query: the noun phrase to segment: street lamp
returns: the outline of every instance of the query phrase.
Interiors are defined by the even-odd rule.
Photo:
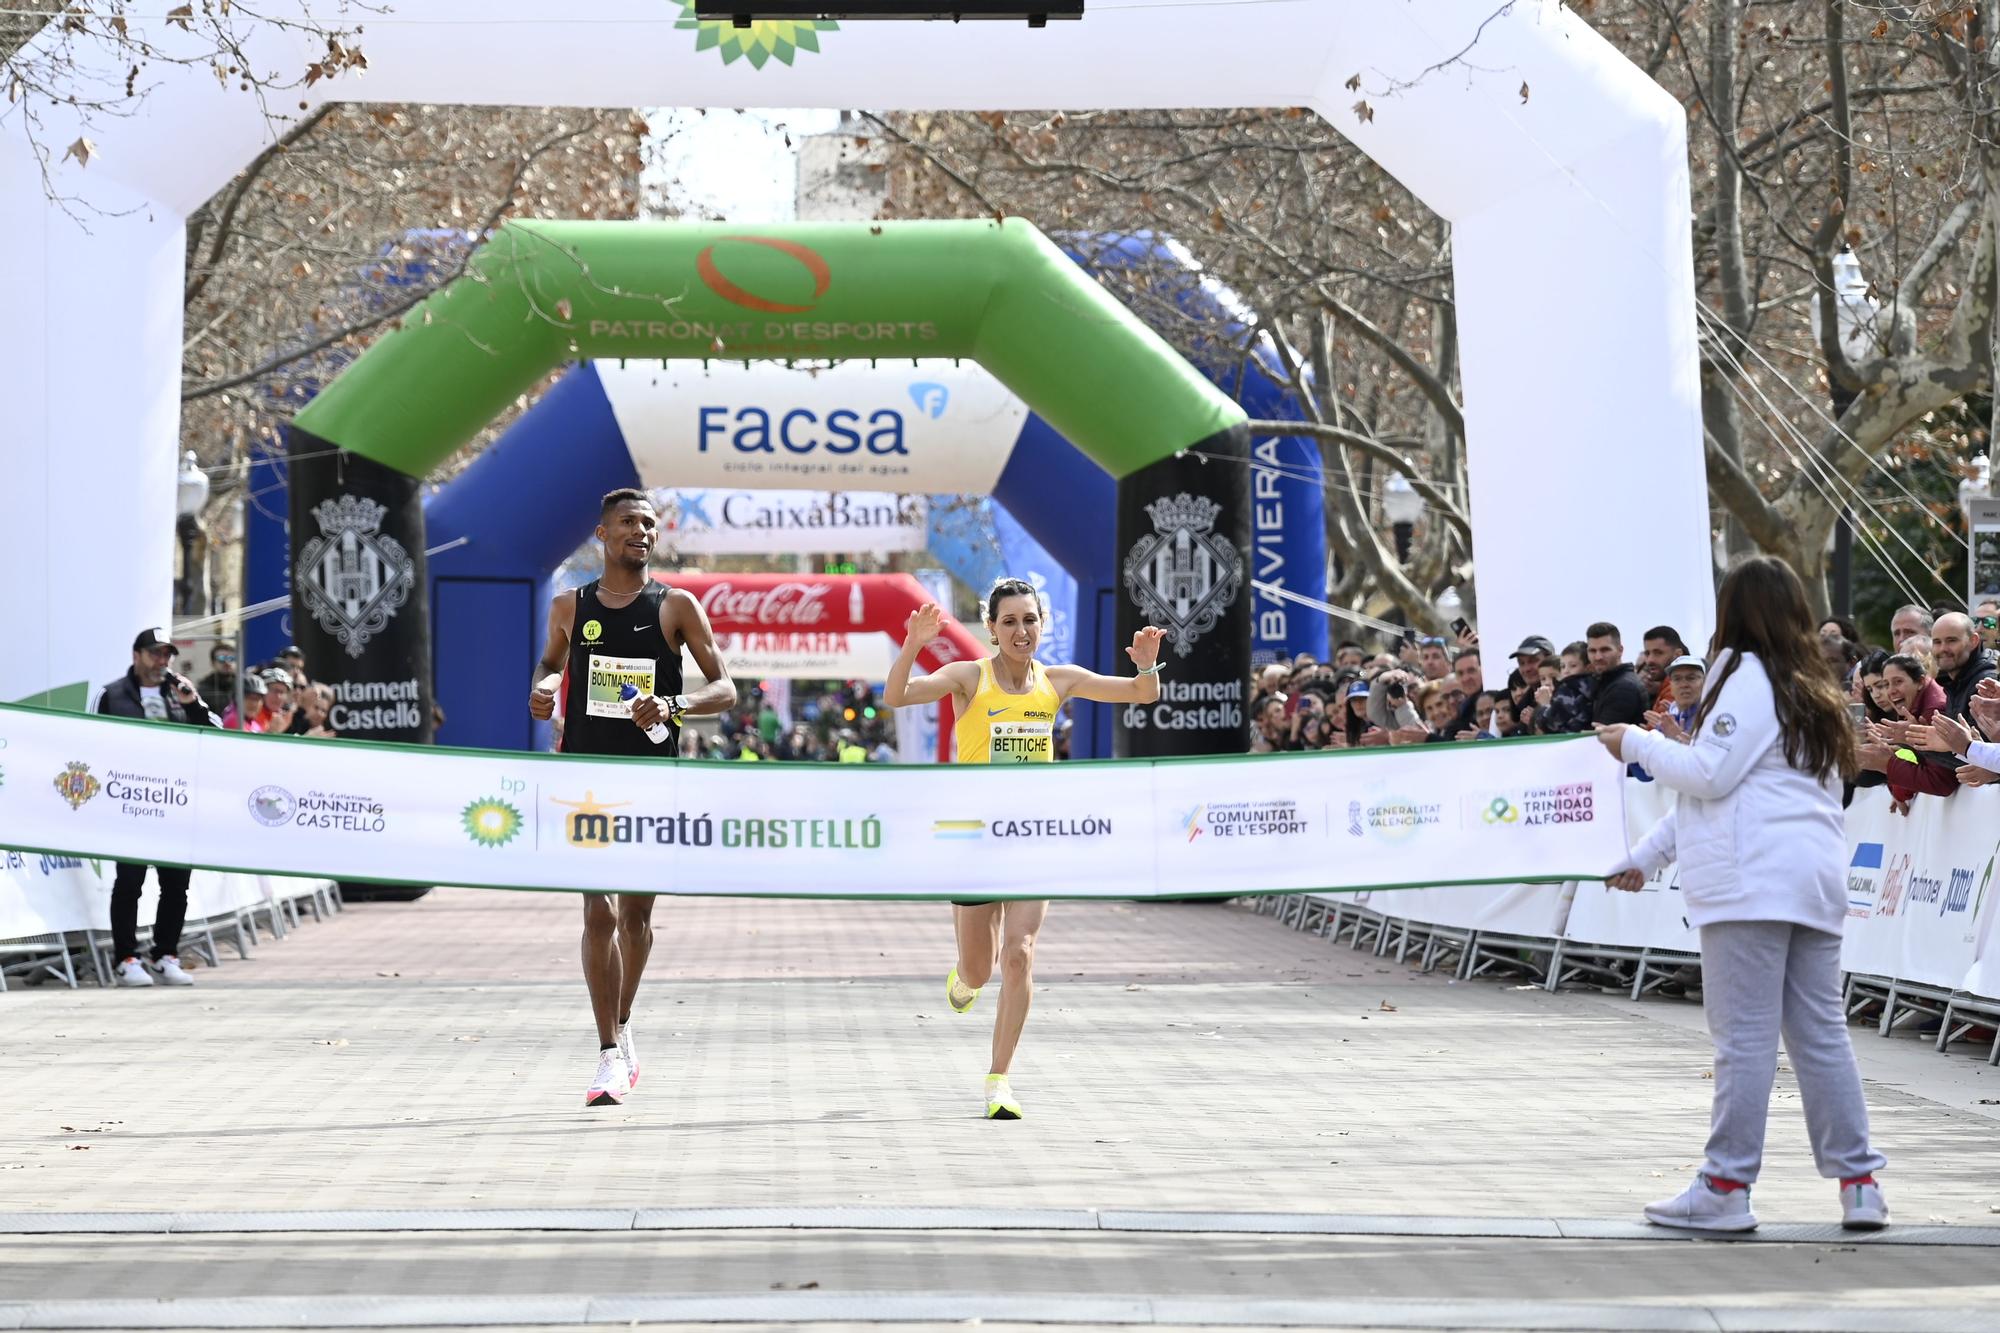
[[[1868,283],[1851,248],[1844,244],[1831,263],[1839,343],[1849,362],[1865,362],[1875,351],[1878,304],[1868,294]],[[1852,514],[1844,508],[1834,530],[1833,563],[1833,600],[1835,613],[1844,616],[1852,615]],[[1830,400],[1837,423],[1857,396],[1838,382],[1829,366]],[[1815,291],[1810,307],[1809,318],[1813,342],[1819,345],[1822,325],[1818,295]]]
[[[177,480],[177,533],[181,546],[182,574],[176,598],[176,614],[184,617],[207,615],[205,591],[207,536],[202,516],[210,493],[209,479],[200,467],[196,453],[189,451],[184,454]]]
[[[1425,505],[1421,496],[1415,491],[1407,477],[1398,472],[1391,472],[1383,483],[1383,509],[1392,526],[1398,563],[1408,564],[1414,527],[1425,511]]]

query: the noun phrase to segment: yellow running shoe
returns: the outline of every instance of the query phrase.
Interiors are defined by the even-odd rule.
[[[947,999],[950,1006],[956,1013],[965,1013],[972,1007],[980,992],[976,989],[965,987],[959,980],[955,965],[949,973],[947,979]]]
[[[1020,1120],[1024,1118],[1023,1110],[1012,1094],[1006,1074],[989,1074],[985,1081],[986,1117],[991,1120]]]

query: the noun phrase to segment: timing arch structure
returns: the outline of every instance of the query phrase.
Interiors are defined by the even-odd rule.
[[[757,45],[778,59],[743,59],[654,0],[604,0],[556,9],[536,0],[400,0],[393,21],[368,25],[366,82],[349,73],[303,91],[307,105],[326,102],[1007,110],[1055,107],[1311,106],[1450,222],[1484,636],[1502,641],[1601,619],[1674,622],[1699,633],[1712,617],[1683,109],[1556,0],[1443,0],[1366,6],[1226,0],[1200,5],[1099,9],[1073,25],[981,28],[975,61],[965,28],[946,24],[854,24],[818,35],[818,52]],[[118,95],[127,64],[111,34],[46,32],[32,40],[42,50],[73,41],[85,82],[75,103],[18,103],[0,115],[0,279],[17,303],[0,341],[0,394],[16,415],[4,453],[11,483],[0,517],[0,616],[14,631],[0,645],[0,697],[80,703],[86,684],[123,660],[133,626],[163,619],[170,600],[186,217],[283,132],[252,99],[219,86],[165,0],[135,0],[123,19],[163,50],[148,97],[132,117],[91,122],[81,106]],[[1632,542],[1623,513],[1595,490],[1608,460],[1646,469],[1650,541]],[[243,55],[260,68],[300,69],[320,56],[308,25],[253,28]],[[1601,555],[1548,580],[1543,534],[1553,514],[1571,542]],[[108,514],[149,545],[138,557],[119,542],[77,542]],[[272,0],[271,14],[304,19],[304,0]],[[94,154],[43,161],[87,134]],[[87,600],[68,593],[78,582],[110,591]]]

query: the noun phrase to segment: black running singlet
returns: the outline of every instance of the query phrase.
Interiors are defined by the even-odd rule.
[[[610,609],[597,599],[597,581],[578,589],[571,628],[564,707],[563,753],[631,755],[671,759],[679,757],[679,727],[669,721],[670,738],[656,745],[630,718],[630,704],[620,699],[620,685],[630,682],[641,695],[652,694],[664,702],[683,691],[679,648],[668,643],[659,625],[666,587],[650,579],[628,605]]]

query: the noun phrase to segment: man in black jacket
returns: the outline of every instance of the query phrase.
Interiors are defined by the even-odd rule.
[[[1936,618],[1932,631],[1935,678],[1946,694],[1945,713],[1957,719],[1969,719],[1969,709],[1980,681],[1996,676],[1996,655],[1981,646],[1977,631],[1969,616],[1954,612]]]
[[[160,888],[151,957],[142,962],[137,942],[137,913],[148,865],[119,861],[116,867],[110,910],[116,964],[115,981],[120,986],[150,986],[156,983],[183,986],[193,983],[178,963],[177,949],[187,910],[190,872],[186,867],[153,866]],[[168,669],[176,650],[164,630],[149,627],[134,639],[131,668],[125,676],[104,686],[96,711],[103,715],[203,726],[220,725],[191,682]]]
[[[1621,632],[1610,622],[1598,622],[1587,628],[1586,637],[1589,664],[1598,681],[1593,703],[1592,722],[1599,726],[1617,724],[1643,725],[1645,713],[1653,702],[1644,684],[1631,664],[1625,662]]]

